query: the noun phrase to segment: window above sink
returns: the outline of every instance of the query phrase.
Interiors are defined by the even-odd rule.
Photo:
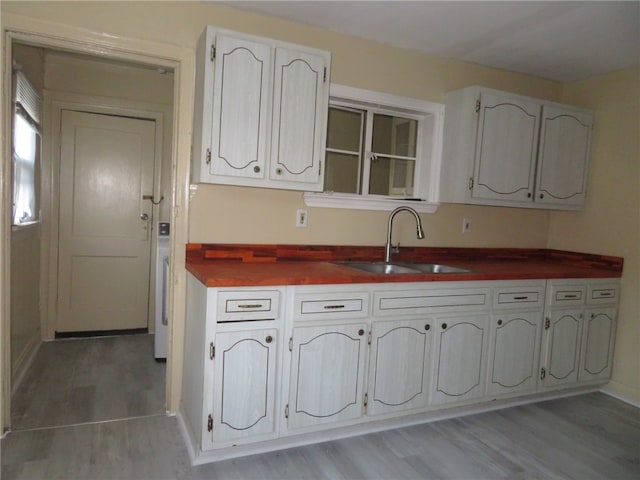
[[[308,206],[376,210],[392,210],[401,203],[408,204],[420,212],[432,213],[437,210],[438,184],[442,144],[443,105],[416,99],[331,84],[325,167],[324,193],[304,193],[305,202]]]

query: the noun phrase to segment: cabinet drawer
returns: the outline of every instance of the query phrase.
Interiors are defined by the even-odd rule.
[[[256,320],[267,320],[274,319],[278,316],[280,292],[276,290],[268,290],[260,291],[253,290],[249,291],[223,291],[218,294],[217,323]]]
[[[542,307],[544,302],[544,293],[545,289],[544,285],[532,285],[530,286],[506,287],[496,288],[494,295],[493,304],[494,309],[521,308],[535,308]]]
[[[549,303],[551,306],[580,305],[584,305],[586,298],[586,285],[574,284],[568,285],[550,285]]]
[[[489,288],[473,288],[475,289],[439,290],[441,289],[397,292],[379,292],[374,294],[374,305],[373,310],[374,316],[379,316],[428,313],[452,311],[472,311],[488,308],[489,304],[490,292]]]
[[[615,284],[602,284],[600,285],[589,285],[587,296],[587,304],[613,304],[617,303],[619,294],[619,286]]]
[[[343,318],[363,318],[368,316],[369,306],[369,294],[366,292],[355,292],[351,293],[329,293],[307,294],[300,294],[295,297],[295,320],[309,320]]]

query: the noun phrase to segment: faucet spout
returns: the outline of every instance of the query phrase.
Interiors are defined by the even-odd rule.
[[[406,206],[402,206],[393,210],[390,215],[388,222],[387,239],[385,247],[385,262],[389,263],[391,261],[391,257],[393,248],[391,237],[392,237],[392,230],[393,222],[394,218],[399,212],[406,211],[412,214],[416,220],[417,234],[417,239],[423,239],[425,236],[424,232],[419,215],[413,208]]]

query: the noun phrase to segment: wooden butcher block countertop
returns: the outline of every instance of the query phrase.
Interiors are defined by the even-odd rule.
[[[623,258],[546,249],[402,247],[400,253],[393,256],[392,263],[439,263],[470,270],[464,273],[373,274],[339,264],[346,261],[357,262],[380,261],[384,258],[384,247],[357,246],[254,245],[226,244],[188,244],[186,254],[186,269],[208,287],[224,287],[372,283],[497,280],[579,278],[613,278],[622,276]]]

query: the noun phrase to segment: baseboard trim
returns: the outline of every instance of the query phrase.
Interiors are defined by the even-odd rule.
[[[637,402],[632,399],[620,394],[614,393],[605,389],[606,388],[601,388],[599,391],[604,394],[611,397],[621,401],[625,403],[640,409],[640,402]]]
[[[554,391],[514,398],[495,400],[477,404],[439,409],[417,414],[379,420],[372,420],[365,423],[354,424],[308,433],[292,434],[275,439],[249,444],[220,448],[208,451],[199,451],[199,447],[182,417],[182,413],[178,414],[180,429],[184,438],[192,465],[198,465],[245,456],[341,439],[398,428],[405,427],[483,413],[550,400],[590,393],[599,391],[599,385],[591,385],[568,390]]]
[[[15,360],[15,364],[12,370],[11,381],[11,390],[13,396],[20,385],[39,350],[42,344],[41,340],[38,336],[34,336],[17,359]]]

